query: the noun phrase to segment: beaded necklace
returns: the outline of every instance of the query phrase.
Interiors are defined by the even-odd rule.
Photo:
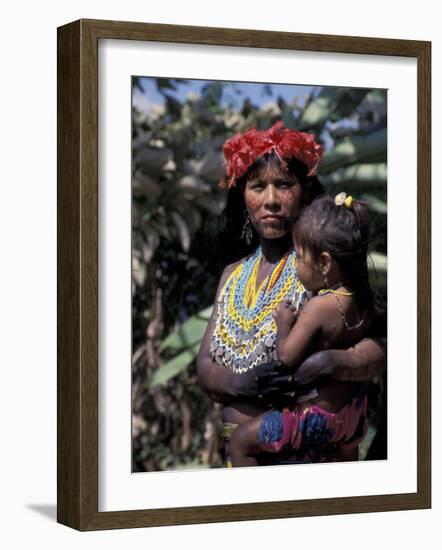
[[[262,257],[262,251],[260,246],[250,258],[241,263],[230,275],[221,291],[216,308],[216,321],[210,348],[210,358],[238,373],[243,373],[259,364],[277,359],[275,346],[276,328],[273,313],[277,305],[285,298],[290,298],[296,307],[301,307],[306,300],[306,293],[298,278],[294,262],[296,255],[294,250],[289,251],[276,265],[269,276],[264,279],[260,286],[256,289],[257,274]]]
[[[347,321],[339,296],[344,296],[349,297],[355,294],[352,292],[340,291],[333,288],[329,288],[327,289],[323,289],[318,292],[318,295],[322,295],[331,294],[335,297],[337,304],[338,309],[341,315],[341,317],[346,328],[350,331],[355,330],[360,327],[365,321],[366,314],[366,310],[355,325],[350,325]],[[343,285],[339,282],[339,286]]]

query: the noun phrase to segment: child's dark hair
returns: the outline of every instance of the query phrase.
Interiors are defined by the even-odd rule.
[[[322,252],[329,252],[342,272],[344,279],[348,281],[355,293],[355,299],[360,309],[372,314],[374,307],[373,293],[369,283],[367,259],[370,230],[370,221],[366,206],[360,201],[353,200],[348,208],[345,204],[336,205],[334,199],[328,195],[324,195],[317,198],[303,210],[293,229],[293,236],[296,247],[309,252],[315,261]]]

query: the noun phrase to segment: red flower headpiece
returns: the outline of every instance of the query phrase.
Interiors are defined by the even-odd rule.
[[[323,156],[323,147],[316,142],[312,134],[295,131],[285,128],[282,121],[277,121],[270,129],[259,131],[254,128],[250,129],[243,134],[237,134],[224,143],[224,153],[226,164],[227,178],[220,181],[220,187],[229,188],[236,185],[236,180],[244,174],[257,158],[274,150],[279,158],[284,169],[288,168],[286,160],[294,157],[305,164],[308,169],[308,176],[314,175]]]

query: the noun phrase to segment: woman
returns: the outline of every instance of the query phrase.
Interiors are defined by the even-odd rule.
[[[289,298],[303,301],[306,295],[297,278],[290,229],[304,206],[310,203],[323,189],[315,174],[322,157],[322,147],[316,143],[312,135],[287,129],[279,122],[268,130],[260,131],[253,129],[227,140],[224,146],[224,152],[227,163],[227,176],[222,184],[230,190],[227,205],[227,229],[246,238],[250,253],[225,268],[218,286],[213,314],[203,338],[197,362],[198,380],[204,391],[214,400],[224,404],[222,416],[225,427],[224,437],[228,440],[230,432],[239,424],[269,407],[292,403],[300,395],[307,399],[314,394],[319,377],[323,375],[343,381],[367,381],[385,369],[385,351],[377,339],[365,339],[349,350],[330,350],[318,353],[304,361],[294,376],[278,368],[274,342],[276,329],[273,317],[274,308],[284,299]],[[330,457],[334,454],[327,450],[326,454]]]

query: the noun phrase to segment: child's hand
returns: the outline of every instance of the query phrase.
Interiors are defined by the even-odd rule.
[[[285,300],[279,304],[275,310],[274,315],[275,321],[277,328],[278,333],[283,332],[288,332],[294,324],[298,316],[298,312],[292,308],[292,302],[289,300]]]

